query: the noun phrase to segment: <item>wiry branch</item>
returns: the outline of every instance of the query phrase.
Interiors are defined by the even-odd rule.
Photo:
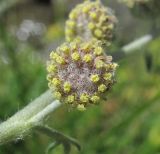
[[[121,48],[120,51],[116,52],[112,54],[114,60],[117,61],[118,61],[124,58],[131,53],[139,49],[147,44],[155,38],[153,35],[149,34],[145,35],[141,37],[126,45]]]

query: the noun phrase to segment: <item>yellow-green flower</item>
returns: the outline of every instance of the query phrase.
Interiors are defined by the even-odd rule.
[[[114,16],[113,12],[110,8],[106,7],[102,4],[100,0],[96,1],[87,0],[82,3],[77,5],[70,13],[69,15],[69,19],[66,22],[65,32],[67,41],[71,41],[75,39],[77,37],[81,37],[82,39],[87,41],[93,38],[95,38],[102,41],[104,43],[109,44],[110,40],[111,41],[114,28],[117,21],[116,17]]]
[[[110,56],[107,56],[103,50],[101,42],[94,39],[89,41],[76,40],[72,42],[63,44],[54,51],[51,52],[49,61],[47,64],[47,69],[48,73],[47,77],[49,88],[53,91],[55,98],[59,100],[60,102],[68,104],[73,107],[76,107],[78,110],[83,111],[91,104],[97,104],[104,99],[103,95],[106,95],[108,91],[113,85],[115,71],[117,66],[116,63],[112,63]]]

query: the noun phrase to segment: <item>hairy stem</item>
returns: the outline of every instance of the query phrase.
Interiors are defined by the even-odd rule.
[[[144,35],[143,37],[139,38],[132,42],[124,46],[122,49],[124,52],[125,53],[127,54],[130,53],[135,50],[139,49],[143,46],[150,42],[153,38],[154,37],[150,34],[146,34],[148,35]]]
[[[41,111],[47,106],[53,102],[54,100],[53,96],[50,90],[48,90],[42,94],[34,100],[31,102],[25,107],[14,115],[9,119],[7,120],[9,121],[22,120],[26,120],[34,116]]]
[[[110,55],[112,55],[114,60],[117,61],[118,61],[124,58],[131,53],[139,49],[147,44],[152,41],[155,37],[150,34],[147,34],[137,39],[122,47],[121,50],[112,54]]]
[[[1,124],[0,127],[0,145],[3,144],[7,143],[7,142],[15,140],[19,138],[21,138],[26,135],[35,127],[41,123],[42,123],[45,118],[58,107],[60,106],[60,103],[58,101],[54,101],[53,97],[50,90],[49,90],[43,94],[39,97],[34,100],[27,106],[25,108],[18,112],[6,121]]]

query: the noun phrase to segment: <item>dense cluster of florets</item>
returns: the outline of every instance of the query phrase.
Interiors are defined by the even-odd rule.
[[[92,1],[88,0],[78,5],[70,12],[69,17],[69,18],[66,22],[66,27],[65,31],[66,35],[66,39],[67,41],[71,41],[77,36],[82,38],[85,40],[90,40],[91,38],[95,38],[99,40],[103,41],[103,43],[109,44],[112,37],[114,27],[117,20],[113,13],[111,9],[104,6],[103,5],[99,0],[91,2]]]
[[[103,100],[103,96],[105,96],[107,91],[111,88],[114,82],[114,75],[117,64],[112,62],[112,57],[105,54],[101,46],[101,42],[94,40],[85,42],[79,41],[81,40],[77,40],[72,42],[63,44],[54,51],[51,52],[50,56],[50,60],[47,66],[48,74],[47,78],[49,82],[49,87],[53,92],[56,98],[62,102],[69,104],[74,107],[76,107],[80,110],[85,110],[85,106],[86,107],[91,104],[96,104]]]

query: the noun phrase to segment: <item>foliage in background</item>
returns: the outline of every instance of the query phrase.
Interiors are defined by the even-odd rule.
[[[159,114],[160,110],[160,86],[159,82],[160,68],[160,55],[159,51],[160,47],[160,39],[157,39],[147,46],[144,50],[144,52],[138,51],[120,62],[120,67],[117,73],[117,83],[108,97],[108,101],[100,106],[96,106],[87,110],[87,112],[81,113],[82,112],[73,111],[69,112],[65,107],[60,109],[49,118],[49,123],[55,128],[79,139],[82,144],[83,148],[81,153],[86,154],[118,154],[116,153],[125,154],[156,154],[160,153],[160,118]],[[47,89],[46,73],[44,59],[43,55],[48,54],[45,50],[41,53],[33,44],[18,41],[9,31],[6,27],[7,24],[3,18],[0,23],[0,120],[4,120],[21,108],[28,102],[40,94]],[[30,136],[25,140],[19,140],[16,142],[0,147],[0,154],[38,154],[36,153],[43,154],[46,143],[52,142],[45,135],[35,134],[31,138]],[[48,28],[47,37],[51,41],[50,37],[51,31],[58,39],[58,35],[62,36],[63,34],[56,24],[52,29]],[[152,57],[152,63],[151,68],[148,72],[145,59],[146,50]],[[56,154],[62,154],[62,147],[55,150]],[[43,44],[43,50],[48,46],[47,42]],[[55,15],[55,20],[61,22]],[[14,12],[11,11],[9,15],[10,17]],[[73,153],[78,153],[74,148]],[[115,46],[119,46],[119,44],[115,44]],[[142,26],[140,30],[144,29]],[[112,48],[117,48],[113,46]]]

